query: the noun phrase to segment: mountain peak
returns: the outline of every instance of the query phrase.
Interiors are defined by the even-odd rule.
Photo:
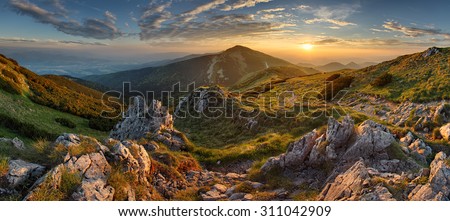
[[[237,45],[233,47],[226,50],[226,51],[230,52],[231,51],[239,51],[248,50],[252,51],[253,50],[249,48],[241,45]]]

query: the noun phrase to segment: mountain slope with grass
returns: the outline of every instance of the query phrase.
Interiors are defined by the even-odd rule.
[[[388,61],[363,69],[350,73],[355,79],[353,84],[354,90],[363,93],[384,97],[390,100],[398,102],[406,101],[423,102],[446,99],[450,99],[450,81],[448,80],[450,76],[450,48],[437,48],[433,47],[423,52],[402,56],[390,61]]]
[[[123,82],[131,82],[132,88],[136,90],[143,91],[151,90],[155,91],[170,90],[173,84],[180,82],[183,88],[194,81],[197,86],[219,84],[223,86],[231,86],[251,73],[263,70],[272,67],[284,66],[297,67],[288,62],[254,50],[241,46],[236,46],[216,54],[210,54],[189,59],[159,67],[153,67],[137,70],[133,70],[115,73],[107,75],[86,77],[85,79],[96,82],[115,89],[121,89]],[[313,69],[303,68],[303,72],[311,73],[315,72]]]

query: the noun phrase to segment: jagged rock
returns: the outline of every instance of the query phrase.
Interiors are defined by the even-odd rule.
[[[129,172],[137,175],[139,182],[145,184],[149,183],[147,179],[150,174],[151,168],[151,161],[149,156],[145,149],[142,145],[135,144],[134,142],[128,141],[119,142],[112,148],[112,152],[118,159],[121,163],[124,172]]]
[[[56,139],[55,144],[56,145],[62,144],[63,145],[67,148],[72,146],[76,146],[80,144],[81,142],[81,141],[80,137],[74,134],[66,133],[64,133],[64,134],[60,136]]]
[[[218,190],[214,189],[210,191],[209,191],[204,194],[201,194],[202,199],[205,201],[216,201],[224,199],[228,198],[227,197],[227,195],[220,193]]]
[[[436,47],[432,47],[428,49],[421,55],[425,58],[429,57],[436,54],[440,53],[439,49]]]
[[[445,140],[450,141],[450,123],[445,125],[440,128],[440,132],[442,136]]]
[[[122,121],[117,124],[111,132],[110,135],[111,138],[116,139],[122,141],[129,139],[138,139],[144,137],[149,133],[156,133],[162,130],[173,130],[173,122],[172,115],[170,115],[166,107],[162,107],[161,102],[154,100],[152,104],[151,108],[148,107],[143,97],[138,96],[134,97],[134,101],[127,111]]]
[[[160,148],[158,144],[156,142],[152,141],[143,145],[146,150],[151,152],[154,151],[158,150]]]
[[[354,165],[343,174],[336,177],[333,183],[328,183],[322,191],[319,196],[319,200],[329,201],[344,200],[359,200],[363,188],[363,184],[365,180],[370,178],[367,169],[364,164],[363,160],[359,160]]]
[[[361,196],[360,200],[363,201],[396,201],[392,194],[391,194],[387,188],[382,186],[378,185],[372,191]]]
[[[411,143],[408,147],[410,154],[423,163],[426,163],[426,158],[433,153],[431,147],[427,146],[425,142],[421,139],[416,139],[415,141]]]
[[[21,139],[20,141],[20,139],[16,137],[12,139],[11,142],[16,149],[24,151],[22,150],[25,150],[25,145]]]
[[[110,186],[107,185],[107,179],[111,171],[111,167],[102,152],[92,153],[83,155],[79,157],[71,156],[66,157],[67,161],[55,167],[42,177],[33,185],[32,190],[25,198],[25,200],[33,200],[35,191],[41,188],[50,188],[59,189],[62,179],[62,174],[65,172],[80,176],[82,183],[72,195],[73,200],[112,200],[114,193],[114,189]]]
[[[400,139],[400,144],[407,146],[408,146],[415,140],[414,135],[410,132],[408,132],[406,136]]]
[[[246,194],[243,198],[242,200],[245,201],[249,201],[253,200],[254,196],[251,194]]]
[[[224,185],[220,184],[216,184],[213,186],[213,190],[214,189],[218,191],[222,194],[224,194],[227,190],[228,188]]]
[[[300,169],[300,167],[304,162],[304,161],[311,151],[314,146],[317,137],[317,133],[314,131],[307,134],[299,140],[289,145],[287,152],[277,157],[273,157],[268,160],[261,168],[262,172],[267,172],[275,168],[283,168],[288,167],[294,169]]]
[[[11,188],[14,188],[18,186],[23,184],[30,179],[38,177],[44,173],[45,169],[46,168],[42,166],[37,164],[29,163],[22,160],[10,160],[9,163],[9,171],[6,177],[8,181]]]
[[[450,168],[446,154],[441,152],[436,155],[434,159],[430,165],[430,175],[427,184],[423,185],[419,185],[409,194],[408,198],[414,201],[443,200],[448,201],[450,193]]]
[[[0,138],[0,142],[10,143],[13,147],[17,149],[22,151],[25,150],[25,144],[18,138],[16,137],[12,139],[4,138]]]
[[[348,160],[352,160],[360,158],[367,158],[374,155],[379,152],[383,151],[392,144],[395,140],[393,136],[385,126],[376,123],[370,120],[367,120],[360,125],[357,129],[357,138],[354,144],[347,149],[342,159]]]
[[[96,179],[97,180],[89,181],[83,181],[81,185],[81,186],[77,192],[73,193],[72,198],[77,201],[112,201],[114,196],[114,191],[115,191],[113,187],[107,185],[104,180]]]
[[[334,149],[338,148],[347,143],[347,142],[354,132],[354,121],[349,117],[351,116],[347,116],[343,119],[342,123],[340,123],[336,120],[333,118],[329,118],[328,123],[328,125],[326,135],[326,139],[330,147],[331,145]]]
[[[236,193],[232,194],[229,198],[230,201],[234,201],[241,200],[245,197],[246,193]]]

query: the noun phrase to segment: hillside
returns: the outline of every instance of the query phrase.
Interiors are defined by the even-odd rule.
[[[448,80],[450,76],[450,48],[437,48],[433,47],[423,52],[401,56],[393,60],[384,62],[380,64],[363,69],[355,71],[350,75],[355,76],[354,90],[364,93],[384,97],[390,100],[399,102],[404,101],[425,102],[446,99],[450,99],[450,81]],[[383,77],[383,73],[385,77],[391,75],[393,78],[384,85],[374,85],[374,82],[379,78]]]
[[[171,89],[173,84],[180,82],[183,88],[190,83],[195,82],[197,86],[219,84],[223,86],[231,86],[250,73],[260,71],[270,67],[285,66],[296,66],[288,62],[248,48],[241,46],[236,46],[220,53],[201,56],[173,63],[160,67],[153,67],[137,70],[133,70],[115,73],[107,75],[86,77],[85,79],[96,82],[115,89],[122,88],[123,82],[131,82],[133,89],[142,91],[151,90],[158,91]],[[306,68],[304,70],[309,73],[315,72],[314,70]]]
[[[313,69],[318,70],[322,72],[332,72],[347,69],[351,69],[355,70],[368,67],[374,65],[378,64],[377,63],[371,62],[366,62],[358,64],[359,63],[351,62],[347,64],[343,64],[339,62],[332,62],[324,65],[317,66],[310,64],[299,63],[298,65],[301,66],[308,67]]]
[[[105,107],[103,105],[101,98],[101,92],[88,88],[72,81],[69,81],[62,77],[51,76],[47,77],[38,75],[27,69],[21,66],[14,59],[9,59],[2,55],[0,55],[0,88],[10,93],[21,95],[27,97],[36,103],[56,109],[61,111],[88,118],[98,117]]]

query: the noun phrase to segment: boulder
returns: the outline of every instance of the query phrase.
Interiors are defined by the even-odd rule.
[[[213,190],[214,189],[218,191],[222,194],[226,193],[226,192],[228,188],[224,185],[220,184],[216,184],[213,186]]]
[[[363,188],[363,184],[365,180],[370,178],[367,169],[364,164],[363,159],[357,161],[354,165],[343,174],[340,175],[335,178],[334,182],[327,184],[322,191],[319,196],[319,200],[327,201],[348,200],[359,200]]]
[[[25,183],[31,179],[36,178],[40,176],[44,173],[45,169],[46,168],[42,166],[37,164],[29,163],[25,161],[21,160],[10,160],[9,163],[9,169],[8,173],[6,177],[8,181],[11,188],[14,188]]]
[[[118,123],[111,132],[110,135],[111,138],[122,141],[129,139],[138,139],[144,137],[149,133],[152,134],[165,129],[169,130],[173,130],[173,120],[172,115],[169,114],[167,108],[163,107],[160,101],[153,100],[151,108],[147,106],[146,102],[143,97],[138,96],[134,97],[134,101],[125,114],[121,122]]]
[[[343,157],[343,159],[348,161],[357,159],[361,157],[365,159],[377,154],[383,151],[392,144],[395,140],[393,136],[385,126],[376,123],[370,120],[367,120],[358,127],[356,131],[357,135],[357,139],[346,151]]]
[[[449,160],[445,153],[441,152],[436,155],[434,159],[430,165],[430,173],[428,181],[425,185],[419,185],[409,194],[408,199],[415,201],[443,200],[448,201],[450,192],[450,167],[448,164]]]
[[[447,124],[441,127],[440,130],[441,135],[445,140],[450,141],[450,123],[448,124]]]
[[[22,140],[18,139],[20,138],[15,137],[15,138],[11,140],[11,142],[14,148],[15,148],[22,151],[25,150],[25,145]]]
[[[389,191],[386,187],[379,185],[377,185],[372,191],[361,196],[360,200],[363,201],[396,201],[392,194]]]

